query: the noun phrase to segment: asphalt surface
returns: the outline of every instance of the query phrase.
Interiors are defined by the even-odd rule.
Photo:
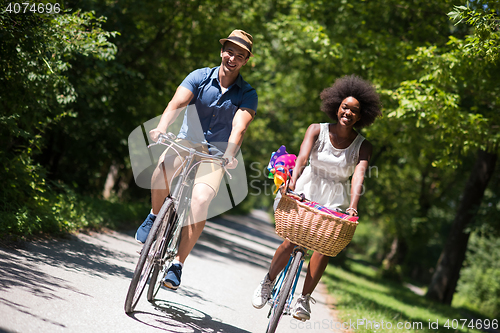
[[[184,266],[181,287],[176,291],[161,289],[154,304],[149,303],[143,295],[133,314],[127,316],[123,309],[126,294],[138,257],[141,246],[134,241],[133,232],[127,233],[113,232],[75,235],[67,240],[46,240],[26,244],[22,249],[10,249],[0,248],[0,332],[169,332],[173,333],[190,332],[253,333],[266,332],[268,307],[258,310],[252,307],[251,298],[255,288],[266,273],[275,250],[281,241],[270,224],[265,213],[257,211],[248,216],[225,216],[213,218],[208,222],[200,239]],[[318,303],[312,305],[312,319],[304,323],[287,316],[282,318],[277,332],[333,332],[338,321],[324,287],[321,283],[312,295]],[[296,295],[301,288],[304,277],[303,271]]]

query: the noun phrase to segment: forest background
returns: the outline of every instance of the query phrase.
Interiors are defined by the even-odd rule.
[[[249,196],[232,213],[244,213],[253,208],[270,209],[272,198],[266,168],[271,153],[284,143],[289,153],[297,153],[309,123],[331,121],[320,109],[319,93],[343,75],[356,74],[372,82],[381,95],[384,116],[362,133],[375,147],[359,208],[362,221],[345,255],[360,254],[385,277],[426,286],[427,297],[448,305],[455,299],[491,318],[500,317],[500,175],[498,166],[500,113],[499,1],[411,0],[339,0],[319,1],[259,0],[231,2],[217,0],[85,1],[64,1],[58,14],[17,13],[7,10],[10,2],[2,0],[0,18],[0,220],[0,234],[3,240],[42,234],[60,235],[79,228],[136,227],[149,211],[149,191],[135,186],[126,139],[132,130],[146,121],[160,115],[180,82],[193,69],[220,65],[220,39],[238,27],[254,35],[254,56],[242,70],[243,77],[259,92],[258,112],[246,135],[242,149],[249,181]]]

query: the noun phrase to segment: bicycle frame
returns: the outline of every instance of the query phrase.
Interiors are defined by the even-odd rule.
[[[176,142],[177,137],[171,133],[160,135],[157,142],[150,144],[148,148],[154,145],[161,144],[173,149],[179,157],[183,158],[181,166],[174,173],[180,172],[173,190],[169,196],[165,199],[143,247],[130,284],[125,302],[125,313],[132,313],[149,279],[148,301],[152,302],[160,287],[162,279],[158,280],[159,275],[165,273],[169,263],[174,259],[177,254],[181,231],[185,220],[189,213],[190,201],[190,193],[186,193],[185,190],[194,178],[193,170],[200,164],[206,162],[219,164],[231,179],[230,175],[226,168],[227,160],[191,149]],[[179,153],[179,149],[188,152],[186,158]],[[195,157],[200,157],[199,161],[195,161]]]
[[[184,158],[182,170],[179,175],[176,185],[170,195],[177,207],[183,190],[187,186],[186,179],[187,177],[196,166],[202,163],[216,163],[221,165],[221,166],[228,175],[231,180],[232,178],[225,166],[227,164],[224,159],[211,155],[197,151],[193,148],[187,148],[174,141],[177,137],[172,133],[168,133],[166,134],[160,134],[160,135],[156,143],[149,144],[148,148],[157,144],[161,144],[173,149],[179,157],[182,157],[180,153],[174,147],[188,152],[190,154]],[[193,164],[194,156],[200,157],[203,159]],[[164,139],[168,144],[163,142]],[[207,145],[211,145],[208,142]]]
[[[179,210],[180,204],[182,203],[183,195],[185,188],[190,186],[190,175],[194,168],[203,163],[216,163],[221,165],[221,166],[228,175],[230,179],[232,178],[225,166],[226,162],[224,159],[200,152],[193,148],[188,148],[176,142],[177,137],[172,133],[160,134],[160,135],[156,143],[148,144],[148,148],[155,145],[160,144],[167,146],[167,149],[172,148],[178,156],[184,159],[182,163],[182,169],[177,177],[177,180],[173,190],[169,196],[173,201],[176,212],[181,214],[177,217],[180,223],[178,223],[174,226],[172,242],[168,244],[164,244],[166,247],[166,254],[161,258],[157,258],[157,264],[163,266],[165,262],[174,258],[177,254],[177,243],[179,239],[180,232],[183,226],[182,215],[189,212],[190,200],[186,198],[187,202],[186,207],[182,207],[183,209]],[[177,149],[185,150],[189,153],[186,157],[182,157]],[[194,164],[194,160],[196,156],[203,158]],[[163,249],[158,252],[162,253]],[[162,142],[167,141],[168,143]]]

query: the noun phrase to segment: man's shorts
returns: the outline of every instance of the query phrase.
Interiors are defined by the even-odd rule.
[[[214,163],[209,160],[205,160],[207,161],[199,163],[194,182],[194,185],[201,183],[206,184],[212,188],[217,196],[220,185],[222,179],[225,171],[218,163]],[[168,161],[167,156],[176,157],[180,156],[184,162],[186,157],[190,153],[177,147],[169,147],[164,151],[159,160],[165,162],[165,168],[176,168],[174,175],[175,178],[182,170],[182,166],[177,166]],[[201,144],[195,145],[190,141],[182,139],[176,139],[176,142],[183,146],[190,148],[193,148],[199,152],[209,154],[208,146]],[[200,161],[201,157],[195,156],[195,163]],[[172,180],[168,180],[171,186]]]

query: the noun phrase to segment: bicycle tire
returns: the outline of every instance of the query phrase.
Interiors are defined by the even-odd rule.
[[[277,304],[273,302],[269,323],[267,328],[266,333],[274,333],[277,327],[282,316],[285,305],[290,295],[291,289],[297,273],[303,254],[304,253],[298,250],[295,254],[293,259],[287,272],[282,286],[277,296]]]
[[[163,229],[160,231],[158,239],[161,239],[161,243],[159,247],[160,253],[159,257],[163,261],[165,261],[167,253],[168,246],[172,238],[175,227],[175,223],[177,216],[173,205],[170,205],[168,209],[163,212],[162,219],[164,221],[163,225]],[[147,295],[147,300],[152,303],[161,286],[161,281],[163,277],[158,279],[160,272],[163,272],[163,268],[167,266],[165,262],[164,264],[155,263],[153,267],[153,271],[150,280]]]
[[[133,312],[135,307],[137,304],[153,269],[155,253],[160,244],[155,242],[161,226],[163,225],[161,218],[156,218],[150,231],[143,247],[137,264],[135,269],[134,274],[127,293],[124,309],[127,314]],[[162,206],[158,216],[164,216],[165,212],[169,210],[173,207],[173,201],[169,198],[167,198]]]

